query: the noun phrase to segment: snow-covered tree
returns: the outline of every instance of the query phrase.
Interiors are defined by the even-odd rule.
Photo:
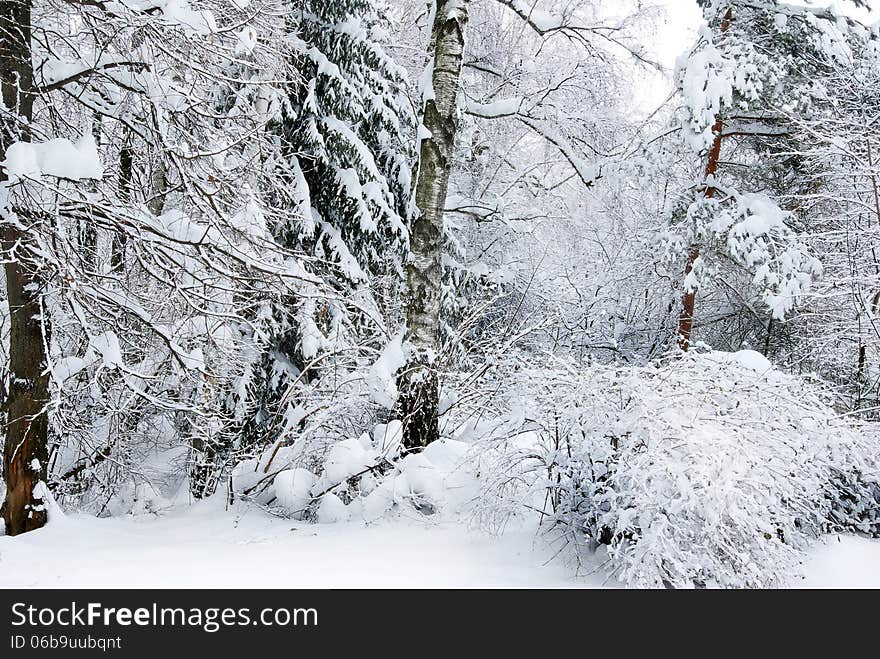
[[[468,0],[438,0],[434,13],[428,63],[422,81],[422,125],[419,131],[421,145],[415,189],[416,211],[411,224],[411,256],[407,262],[406,339],[408,354],[401,380],[401,412],[404,423],[404,444],[409,447],[425,446],[439,438],[439,376],[437,370],[437,356],[440,345],[440,316],[442,285],[442,259],[445,240],[444,220],[449,182],[452,171],[458,125],[458,102],[465,47],[465,34],[468,18]]]
[[[272,224],[271,233],[282,248],[308,251],[313,269],[329,287],[330,295],[310,293],[284,298],[260,313],[267,344],[249,386],[255,408],[244,432],[248,440],[273,441],[293,427],[297,400],[294,390],[331,368],[333,359],[356,357],[365,344],[382,347],[401,320],[399,302],[403,262],[409,242],[407,223],[415,133],[413,112],[406,93],[406,74],[386,53],[381,43],[388,38],[373,0],[349,0],[331,3],[305,0],[296,4],[287,19],[290,77],[273,128],[280,140],[281,155],[275,164],[287,187],[275,191],[271,203],[285,211],[284,216]]]
[[[195,419],[218,429],[227,413],[224,393],[242,373],[241,330],[250,306],[272,294],[269,283],[283,290],[299,275],[292,252],[287,264],[266,230],[264,217],[241,192],[242,181],[261,179],[259,126],[267,120],[255,105],[243,102],[215,113],[211,97],[228,79],[220,71],[239,58],[242,36],[266,15],[266,5],[254,6],[256,13],[225,15],[222,27],[208,6],[196,11],[184,3],[153,8],[48,1],[10,4],[3,26],[17,36],[20,52],[8,72],[3,169],[6,282],[12,322],[9,335],[10,389],[6,410],[14,431],[6,434],[6,528],[11,535],[43,524],[51,490],[59,497],[86,495],[91,503],[114,495],[146,448],[165,443],[168,429],[177,426],[176,442],[200,435],[189,430]],[[248,75],[239,78],[242,98],[262,87]]]
[[[675,252],[687,252],[679,326],[679,346],[686,351],[690,343],[698,284],[718,275],[718,266],[730,262],[750,273],[773,320],[781,321],[822,270],[792,229],[797,212],[784,206],[796,183],[773,175],[774,168],[793,172],[794,159],[785,157],[793,151],[786,116],[815,117],[828,102],[822,91],[822,78],[850,55],[852,44],[868,37],[866,28],[827,11],[772,2],[701,2],[706,22],[696,46],[680,63],[677,78],[682,101],[681,128],[684,139],[705,162],[699,180],[691,190],[698,198],[685,201],[676,211]],[[742,167],[720,167],[720,162],[735,151],[746,156]]]

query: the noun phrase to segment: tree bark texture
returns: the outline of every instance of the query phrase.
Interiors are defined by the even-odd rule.
[[[35,271],[32,240],[26,228],[28,218],[14,216],[11,199],[13,195],[5,170],[0,175],[0,187],[6,188],[1,207],[2,223],[1,240],[10,317],[9,378],[7,397],[3,402],[5,440],[3,470],[7,491],[2,510],[6,534],[15,535],[42,527],[47,520],[46,503],[42,498],[49,494],[45,484],[47,463],[47,405],[49,398],[49,378],[45,348],[48,343],[48,325],[43,321],[40,300],[40,283]],[[33,75],[31,59],[31,0],[2,0],[0,4],[0,81],[5,112],[0,122],[0,160],[5,160],[8,148],[16,141],[30,141],[29,127],[33,116]]]
[[[442,258],[444,243],[444,213],[458,123],[457,110],[467,19],[467,0],[437,0],[437,9],[432,30],[433,58],[432,84],[434,92],[426,95],[423,124],[426,131],[420,145],[420,159],[414,199],[419,211],[410,223],[410,241],[411,255],[406,267],[407,287],[407,325],[406,340],[409,350],[408,360],[400,379],[400,407],[404,429],[404,445],[409,448],[423,447],[439,438],[439,382],[436,359],[440,344],[440,315],[442,280]]]

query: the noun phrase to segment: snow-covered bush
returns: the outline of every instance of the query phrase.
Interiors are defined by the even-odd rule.
[[[831,410],[820,382],[783,374],[756,352],[691,354],[655,365],[635,368],[589,366],[585,369],[522,369],[508,401],[520,426],[520,439],[506,444],[510,455],[505,470],[518,463],[518,479],[531,475],[530,486],[545,493],[545,515],[572,540],[607,551],[614,575],[628,585],[646,587],[758,587],[779,584],[796,573],[803,549],[821,532],[843,528],[877,532],[877,486],[880,476],[880,444]]]
[[[880,482],[875,475],[866,475],[854,469],[848,472],[842,471],[834,475],[826,493],[830,508],[825,527],[830,532],[846,531],[863,533],[875,538],[880,538]]]

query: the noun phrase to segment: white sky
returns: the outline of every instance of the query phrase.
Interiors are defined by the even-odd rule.
[[[677,58],[692,46],[696,38],[696,34],[702,19],[702,14],[695,0],[653,0],[650,4],[664,8],[664,13],[654,34],[646,35],[649,49],[653,58],[667,69],[669,76],[665,77],[655,73],[645,73],[638,75],[636,81],[642,88],[637,96],[640,113],[647,114],[653,111],[668,97],[673,87],[671,76]]]
[[[702,20],[701,11],[694,0],[654,0],[653,4],[663,7],[666,13],[665,19],[658,30],[654,40],[655,45],[654,50],[659,61],[665,66],[671,70],[675,63],[676,58],[691,46],[696,37],[696,32]]]

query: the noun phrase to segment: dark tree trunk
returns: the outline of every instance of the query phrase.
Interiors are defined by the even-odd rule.
[[[48,342],[48,325],[43,321],[40,300],[40,285],[32,259],[31,236],[16,223],[11,222],[11,200],[2,210],[2,245],[10,318],[10,355],[8,393],[3,405],[5,419],[4,474],[7,490],[2,510],[6,534],[15,535],[42,527],[47,521],[46,502],[42,499],[49,494],[36,486],[45,482],[48,458],[46,406],[48,402],[49,379],[45,347]],[[31,8],[29,0],[1,0],[0,5],[0,79],[3,102],[7,110],[0,125],[0,160],[4,160],[8,149],[15,141],[28,141],[33,112],[33,76],[31,60]],[[0,185],[7,185],[6,171],[0,173]],[[26,224],[26,218],[20,217],[22,224]]]
[[[857,370],[856,379],[856,402],[854,408],[857,411],[861,410],[863,403],[863,396],[865,392],[866,379],[865,376],[865,370],[867,358],[867,350],[865,345],[860,339],[858,350]]]
[[[133,172],[133,153],[131,145],[131,135],[126,138],[125,144],[120,151],[119,191],[120,199],[132,203],[133,197],[131,192]],[[111,268],[113,272],[124,270],[127,237],[123,230],[119,230],[114,233],[111,248]]]
[[[443,220],[457,128],[457,104],[467,19],[467,0],[437,0],[437,9],[432,30],[433,57],[434,65],[432,75],[434,98],[426,99],[423,123],[430,135],[422,139],[415,198],[419,213],[410,223],[411,255],[406,267],[407,287],[407,328],[406,341],[410,350],[408,361],[400,378],[400,408],[403,425],[404,445],[409,448],[423,447],[439,438],[439,381],[436,358],[440,345],[440,315],[444,235]]]

